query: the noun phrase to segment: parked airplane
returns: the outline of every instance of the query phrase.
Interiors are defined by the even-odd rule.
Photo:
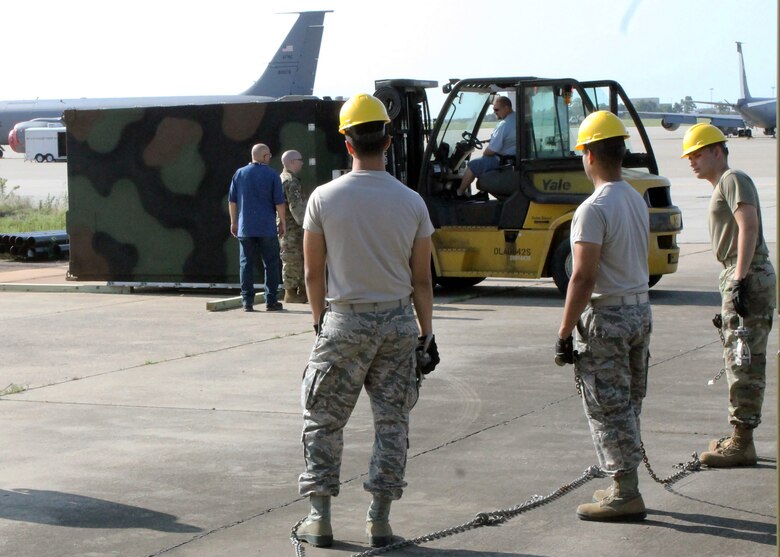
[[[236,95],[147,97],[127,98],[91,98],[48,100],[22,100],[0,101],[0,138],[8,136],[11,149],[24,154],[24,128],[37,124],[28,121],[44,118],[60,118],[65,109],[124,108],[128,107],[169,106],[193,104],[236,103],[273,100],[288,95],[312,95],[324,25],[324,15],[332,10],[299,12],[298,18],[261,77],[244,92]]]
[[[700,104],[708,104],[732,107],[738,114],[690,113],[675,113],[639,112],[640,117],[662,118],[661,123],[664,128],[671,131],[676,130],[680,124],[695,124],[700,119],[709,119],[710,123],[726,132],[732,133],[737,132],[748,137],[753,136],[750,128],[755,127],[763,128],[765,135],[776,136],[776,125],[777,119],[776,104],[776,98],[760,98],[751,96],[748,88],[742,50],[742,42],[736,42],[739,60],[741,97],[735,104],[729,103],[714,103],[702,101],[693,101]]]

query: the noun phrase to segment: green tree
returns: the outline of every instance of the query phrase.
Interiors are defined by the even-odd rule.
[[[695,102],[693,102],[691,96],[687,96],[680,101],[682,108],[682,112],[687,113],[693,112],[697,109]]]

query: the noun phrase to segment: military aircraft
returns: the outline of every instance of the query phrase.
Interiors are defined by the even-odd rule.
[[[332,10],[299,12],[298,18],[260,78],[243,93],[231,95],[116,98],[90,98],[46,100],[20,100],[0,101],[0,138],[8,137],[10,146],[15,152],[24,153],[24,128],[48,124],[40,123],[59,119],[65,109],[86,109],[184,105],[191,104],[236,103],[273,100],[284,96],[297,95],[307,96],[312,95],[324,25],[324,15]]]
[[[776,98],[766,98],[752,97],[748,88],[742,50],[742,42],[736,42],[739,60],[741,96],[736,103],[693,101],[699,104],[710,104],[718,106],[728,106],[734,109],[738,114],[693,113],[677,113],[639,112],[640,117],[661,118],[661,124],[666,130],[674,131],[682,124],[695,124],[701,119],[708,119],[711,124],[719,128],[728,134],[734,133],[748,137],[752,136],[751,128],[756,127],[763,128],[764,135],[776,136]]]

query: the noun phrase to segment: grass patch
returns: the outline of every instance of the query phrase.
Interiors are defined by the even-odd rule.
[[[28,198],[19,196],[17,192],[19,185],[9,189],[6,178],[0,178],[0,232],[31,232],[47,230],[66,230],[67,197],[58,198],[50,195],[44,200],[39,200],[36,204]]]

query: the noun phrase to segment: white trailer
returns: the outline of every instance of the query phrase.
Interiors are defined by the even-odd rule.
[[[29,161],[44,162],[62,161],[66,160],[67,155],[66,140],[66,129],[63,125],[56,127],[32,127],[24,130],[25,138],[25,160]]]

